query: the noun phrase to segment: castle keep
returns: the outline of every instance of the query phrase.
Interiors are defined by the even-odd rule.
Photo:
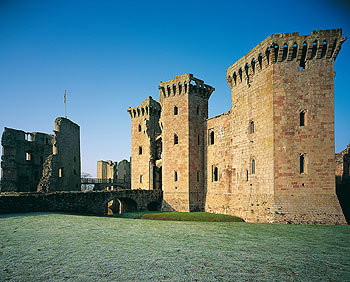
[[[301,36],[297,33],[276,34],[267,38],[242,58],[227,69],[226,79],[231,89],[231,107],[228,112],[208,119],[208,100],[215,89],[190,74],[178,75],[172,80],[160,83],[158,102],[149,97],[139,106],[127,109],[131,119],[131,185],[133,189],[163,189],[163,210],[189,211],[205,210],[211,212],[232,214],[253,222],[308,223],[346,223],[335,193],[334,138],[334,62],[344,41],[341,29],[314,31],[309,36]]]

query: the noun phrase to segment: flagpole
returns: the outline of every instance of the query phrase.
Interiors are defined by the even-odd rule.
[[[65,89],[64,97],[65,111],[65,118],[67,118],[66,111],[66,91]]]

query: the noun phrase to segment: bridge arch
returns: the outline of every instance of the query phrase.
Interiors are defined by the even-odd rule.
[[[130,198],[118,197],[111,197],[103,203],[104,210],[104,214],[107,215],[121,214],[127,212],[133,212],[138,211],[138,207],[136,201]]]

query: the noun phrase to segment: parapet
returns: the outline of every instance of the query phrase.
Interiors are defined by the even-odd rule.
[[[161,108],[160,104],[157,101],[153,100],[151,96],[149,96],[140,106],[136,107],[129,107],[127,111],[129,114],[131,118],[135,118],[144,116],[148,116],[154,113],[159,114],[160,116]]]
[[[201,97],[205,99],[209,99],[211,95],[215,88],[211,86],[204,83],[204,81],[194,77],[193,74],[185,74],[177,76],[172,80],[169,80],[165,82],[160,81],[159,90],[159,101],[165,98],[172,96],[190,94],[196,95]]]
[[[311,35],[299,36],[299,32],[289,33],[281,33],[275,34],[267,38],[253,49],[245,56],[243,57],[227,69],[226,74],[226,80],[231,88],[244,81],[249,85],[251,79],[255,73],[260,71],[264,68],[277,63],[281,63],[291,61],[295,61],[299,62],[301,68],[304,68],[306,61],[323,59],[324,60],[335,60],[346,37],[342,37],[342,29],[330,29],[326,30],[311,31]]]

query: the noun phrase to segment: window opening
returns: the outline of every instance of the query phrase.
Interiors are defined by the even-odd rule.
[[[301,111],[300,114],[300,126],[305,126],[306,122],[306,113],[305,111]]]
[[[140,183],[143,183],[143,175],[140,175]]]
[[[174,134],[174,144],[178,144],[178,138],[177,134]]]
[[[62,178],[63,176],[63,168],[59,168],[58,175],[59,178]]]
[[[251,165],[251,173],[254,174],[255,174],[255,161],[253,158]]]
[[[216,166],[214,169],[214,180],[215,182],[218,181],[218,169]]]
[[[215,138],[214,135],[214,131],[211,131],[210,134],[210,145],[213,145],[215,140],[213,139]]]
[[[200,135],[198,135],[197,138],[197,145],[200,145]]]
[[[249,131],[251,134],[254,133],[254,121],[250,121],[249,130]]]
[[[302,54],[300,62],[300,69],[305,69],[306,61],[307,45],[307,43],[305,42],[303,43]]]
[[[300,157],[300,174],[305,173],[305,158],[304,154],[301,154]]]
[[[31,159],[31,153],[30,152],[26,152],[25,157],[26,157],[26,161],[30,161]]]
[[[139,155],[142,155],[142,148],[143,147],[139,146]]]
[[[178,180],[178,175],[177,171],[174,171],[174,181],[177,182]]]
[[[196,108],[196,114],[199,115],[199,109],[200,109],[198,105]]]
[[[178,108],[175,104],[174,109],[174,115],[178,115]]]
[[[197,171],[197,182],[201,181],[200,180],[200,173],[201,172]]]

